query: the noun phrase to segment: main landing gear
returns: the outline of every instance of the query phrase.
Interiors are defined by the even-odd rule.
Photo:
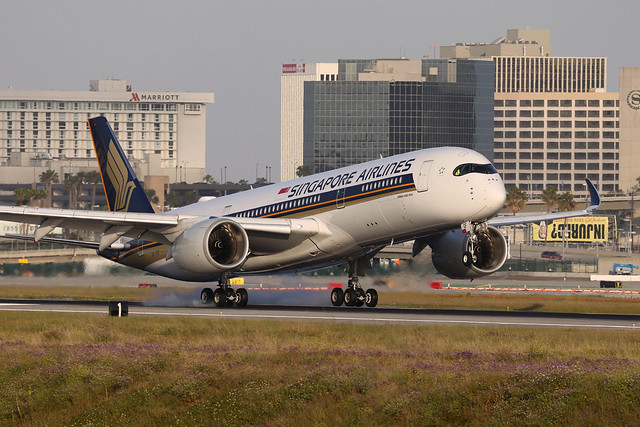
[[[248,292],[243,288],[238,288],[236,292],[229,285],[229,280],[228,276],[224,276],[219,279],[218,287],[214,290],[210,288],[204,288],[201,292],[201,302],[206,305],[214,304],[218,307],[229,307],[235,305],[238,307],[245,307],[248,302]]]
[[[376,290],[372,288],[365,291],[363,289],[360,285],[357,272],[358,260],[349,261],[348,271],[349,277],[347,289],[344,291],[340,288],[334,288],[331,292],[331,301],[333,306],[340,306],[344,303],[346,306],[353,307],[360,307],[366,304],[369,307],[376,307],[378,300],[378,295]]]

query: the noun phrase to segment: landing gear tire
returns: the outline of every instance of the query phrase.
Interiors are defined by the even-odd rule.
[[[237,295],[235,290],[231,288],[227,288],[226,291],[226,301],[225,299],[226,306],[232,306],[236,301]]]
[[[348,289],[344,291],[344,301],[345,305],[351,307],[356,305],[357,298],[357,294],[354,288],[348,288]]]
[[[226,292],[221,288],[217,288],[213,293],[213,300],[214,304],[218,307],[222,307],[226,306]]]
[[[203,304],[208,305],[212,303],[214,298],[214,293],[211,288],[204,288],[201,292],[201,301]]]
[[[241,308],[246,306],[248,302],[248,292],[243,288],[239,288],[236,292],[235,301],[236,305]]]
[[[369,307],[374,307],[377,305],[378,299],[378,295],[376,290],[372,288],[366,291],[365,296],[365,302],[368,308]]]
[[[473,257],[471,253],[469,252],[465,252],[462,257],[462,260],[463,264],[467,267],[471,266],[471,265],[473,261]]]
[[[365,300],[366,298],[364,290],[362,288],[358,288],[357,287],[356,292],[357,297],[355,302],[355,306],[360,307],[361,307],[365,304]]]
[[[331,292],[331,302],[333,306],[341,306],[343,303],[345,299],[343,290],[340,288],[334,288]]]

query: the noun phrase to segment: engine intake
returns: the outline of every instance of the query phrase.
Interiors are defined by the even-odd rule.
[[[243,264],[249,252],[249,241],[246,231],[237,223],[228,219],[215,218],[200,222],[185,230],[175,241],[172,248],[172,255],[177,265],[182,269],[196,273],[213,274],[232,270]]]
[[[486,230],[477,233],[478,240],[474,246],[475,261],[467,266],[463,261],[463,254],[469,250],[470,244],[470,236],[459,229],[445,233],[429,242],[432,249],[432,261],[434,266],[441,274],[454,279],[469,279],[486,276],[495,272],[503,265],[507,257],[507,245],[506,240],[502,233],[494,227],[488,226]]]

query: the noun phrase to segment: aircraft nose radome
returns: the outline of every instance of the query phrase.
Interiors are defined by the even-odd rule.
[[[492,199],[493,199],[491,204],[495,209],[500,210],[504,205],[506,201],[506,192],[504,186],[502,182],[498,182],[494,187],[492,193]]]

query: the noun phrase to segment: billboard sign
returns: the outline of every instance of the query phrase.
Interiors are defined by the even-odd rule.
[[[544,221],[539,224],[533,224],[533,240],[538,242],[543,241],[559,242],[563,241],[563,230],[565,230],[565,220],[566,222],[566,232],[565,241],[578,242],[606,242],[608,239],[608,217],[592,216],[577,217],[564,219],[557,219],[547,225]]]

